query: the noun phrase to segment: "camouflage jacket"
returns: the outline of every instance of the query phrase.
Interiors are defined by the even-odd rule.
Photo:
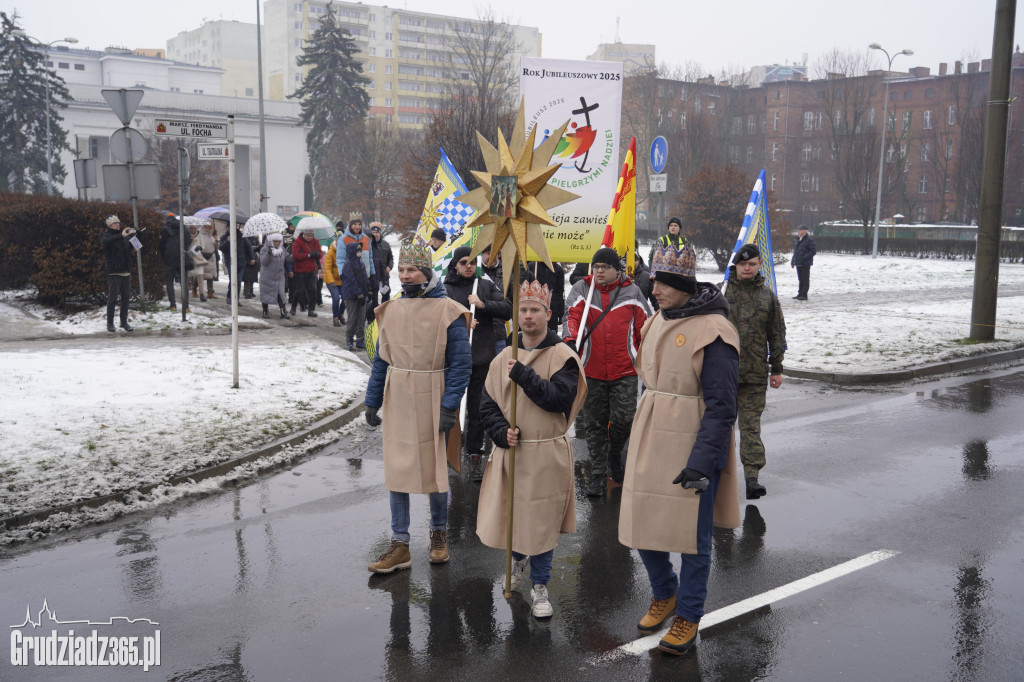
[[[783,360],[786,347],[784,315],[776,295],[766,285],[763,277],[759,272],[752,280],[742,281],[737,278],[734,268],[731,269],[725,296],[730,305],[729,318],[739,332],[741,348],[739,370],[739,383],[765,383],[770,374],[781,374],[783,370]]]

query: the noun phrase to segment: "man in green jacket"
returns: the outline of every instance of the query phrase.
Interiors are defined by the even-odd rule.
[[[786,347],[784,316],[777,297],[766,285],[764,277],[760,274],[761,262],[758,248],[753,244],[746,244],[738,250],[731,268],[725,296],[729,303],[729,319],[739,331],[741,351],[739,369],[739,385],[737,399],[741,460],[743,464],[747,499],[758,499],[767,493],[765,487],[758,482],[759,471],[766,464],[765,451],[760,434],[760,419],[766,403],[767,384],[776,389],[782,385],[783,359]]]

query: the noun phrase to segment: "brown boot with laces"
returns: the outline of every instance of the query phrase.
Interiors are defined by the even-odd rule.
[[[694,644],[699,624],[688,621],[682,617],[676,616],[668,632],[659,642],[658,649],[664,652],[674,655],[681,655],[686,653]]]
[[[376,562],[371,563],[368,567],[369,571],[380,574],[388,574],[400,569],[406,569],[411,567],[411,556],[409,550],[408,544],[393,539],[388,549],[380,556]]]
[[[449,560],[449,553],[446,539],[447,531],[431,531],[430,533],[430,552],[429,561],[433,564],[447,563]]]
[[[674,613],[676,602],[676,596],[674,595],[668,599],[660,600],[652,597],[651,605],[647,613],[638,623],[638,630],[644,634],[651,634],[659,630],[661,626],[668,617]]]

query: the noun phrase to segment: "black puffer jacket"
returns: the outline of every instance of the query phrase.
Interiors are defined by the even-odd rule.
[[[498,287],[488,280],[480,278],[478,286],[477,295],[485,304],[482,309],[478,307],[475,311],[475,316],[478,321],[477,327],[473,330],[472,341],[472,361],[474,365],[487,364],[496,356],[495,343],[500,336],[496,336],[496,324],[501,324],[503,329],[504,321],[512,318],[512,303],[502,296]],[[448,273],[444,281],[444,286],[448,297],[469,308],[468,298],[472,291],[474,279],[463,277],[452,268]]]
[[[115,273],[126,273],[130,271],[133,248],[128,238],[122,236],[121,231],[105,228],[99,238],[105,261],[105,270],[107,275]]]
[[[180,236],[180,228],[178,219],[170,215],[166,220],[160,234],[159,245],[164,265],[180,272],[181,255]],[[186,254],[191,246],[192,239],[190,233],[186,231],[184,238],[184,247]]]

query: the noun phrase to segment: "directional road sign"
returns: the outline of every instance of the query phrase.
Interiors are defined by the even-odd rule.
[[[655,174],[659,174],[664,171],[667,159],[668,149],[666,139],[662,136],[657,136],[652,143],[650,151],[650,162],[652,170]]]
[[[191,137],[213,139],[227,139],[227,122],[155,119],[155,134],[161,136]]]

